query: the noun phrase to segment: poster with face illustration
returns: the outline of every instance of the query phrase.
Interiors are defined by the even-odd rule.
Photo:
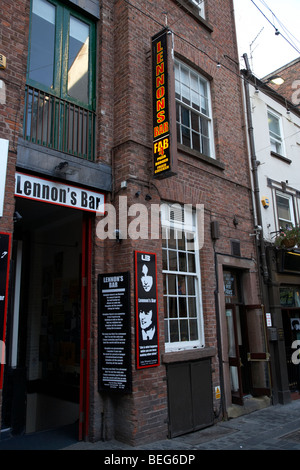
[[[157,293],[156,274],[156,254],[136,251],[135,254],[135,284],[136,306],[136,346],[137,368],[153,367],[159,365],[158,323]]]

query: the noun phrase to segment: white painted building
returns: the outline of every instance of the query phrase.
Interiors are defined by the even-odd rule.
[[[249,69],[246,55],[245,60],[247,70],[243,71],[246,130],[248,142],[250,172],[251,170],[254,208],[254,220],[261,274],[261,286],[266,322],[266,332],[268,336],[269,358],[274,385],[273,402],[287,403],[291,398],[300,398],[300,367],[292,362],[294,341],[300,339],[300,335],[294,324],[300,325],[300,249],[297,245],[290,248],[275,245],[275,240],[282,229],[300,226],[300,109],[292,99],[294,90],[290,87],[285,86],[285,96],[280,95],[272,86],[254,76]],[[288,99],[290,89],[291,100]]]

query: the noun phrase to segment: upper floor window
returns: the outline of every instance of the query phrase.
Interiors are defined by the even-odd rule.
[[[95,160],[95,114],[94,110],[95,94],[95,24],[89,19],[55,0],[32,0],[32,5],[30,29],[30,38],[25,99],[24,138],[29,141],[59,151],[90,160]]]
[[[285,193],[276,192],[276,197],[277,209],[279,227],[280,229],[284,229],[295,226],[293,204],[292,195],[283,194]]]
[[[268,111],[268,118],[269,134],[271,147],[271,151],[276,153],[280,155],[284,155],[283,142],[281,128],[281,126],[280,117],[274,113],[270,111]]]
[[[177,139],[178,142],[209,157],[214,157],[213,151],[212,132],[211,106],[210,99],[210,89],[209,82],[198,73],[177,60],[175,62],[175,85],[176,107]]]
[[[90,21],[55,1],[39,0],[33,0],[32,5],[30,42],[28,68],[28,84],[60,97],[66,99],[90,106],[93,104],[94,90],[93,70],[94,64],[93,56],[94,52],[94,24]]]

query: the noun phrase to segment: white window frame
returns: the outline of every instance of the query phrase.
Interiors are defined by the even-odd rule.
[[[188,0],[189,2],[190,3],[197,8],[198,8],[200,16],[205,19],[205,4],[204,0]]]
[[[267,112],[268,120],[269,135],[271,148],[271,152],[274,152],[280,155],[284,156],[285,152],[283,138],[281,116],[269,108],[268,108]],[[272,131],[271,131],[269,123],[269,116],[276,120],[278,123],[279,130],[280,134],[276,134]]]
[[[279,191],[276,191],[276,206],[277,216],[278,230],[287,228],[284,225],[283,227],[281,222],[282,222],[287,225],[290,225],[295,226],[295,218],[293,202],[293,196]],[[278,198],[278,196],[282,198],[287,200],[289,204],[290,218],[291,219],[284,219],[279,217],[278,202],[277,196]]]
[[[214,148],[213,131],[210,85],[208,80],[195,70],[176,58],[175,61],[175,81],[176,113],[177,141],[180,143],[208,157],[215,158]],[[199,145],[195,142],[199,139]],[[184,140],[185,136],[188,141]],[[188,121],[184,120],[188,117]]]
[[[161,214],[163,254],[164,297],[165,317],[165,348],[166,352],[204,347],[204,336],[201,285],[201,277],[199,253],[198,245],[196,212],[188,205],[162,203]],[[180,320],[185,321],[185,326],[188,325],[188,335],[191,331],[189,327],[197,325],[198,338],[185,340],[180,338],[180,334],[182,334]],[[177,323],[179,341],[170,341],[170,322]],[[170,269],[168,253],[176,253],[177,265],[177,270]],[[175,300],[177,313],[176,317],[169,317],[169,307],[171,299]],[[187,271],[181,271],[180,266],[179,255],[183,256],[184,252],[186,256]],[[184,278],[186,290],[183,294],[179,293],[178,281],[179,277]],[[177,233],[177,238],[172,238],[176,243],[176,249],[170,247],[169,235],[170,231]],[[184,302],[186,309],[186,316],[180,316],[180,299],[184,297]],[[169,280],[172,278],[175,282],[176,293],[170,293],[169,286]],[[189,271],[188,263],[192,256],[195,263],[195,272]],[[192,281],[194,288],[194,294],[188,291],[188,280]],[[190,304],[194,303],[195,312],[189,311]],[[179,248],[177,243],[185,243],[185,249]],[[194,241],[189,241],[191,236],[194,236]],[[188,235],[185,237],[181,236],[184,233]]]

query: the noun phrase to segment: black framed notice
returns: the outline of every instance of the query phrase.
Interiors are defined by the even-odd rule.
[[[131,376],[131,345],[130,322],[130,272],[124,272],[122,273],[102,274],[98,276],[99,318],[99,374],[98,385],[99,391],[114,391],[128,393],[132,391]]]
[[[158,323],[157,288],[157,265],[156,254],[147,252],[135,251],[135,285],[136,307],[136,363],[137,369],[156,366],[159,366],[159,346]]]
[[[1,232],[0,235],[0,340],[4,342],[0,344],[0,389],[2,389],[3,381],[3,371],[5,360],[5,356],[4,358],[5,351],[2,344],[5,344],[6,328],[7,315],[8,297],[9,275],[9,262],[10,258],[11,238],[10,234]]]

